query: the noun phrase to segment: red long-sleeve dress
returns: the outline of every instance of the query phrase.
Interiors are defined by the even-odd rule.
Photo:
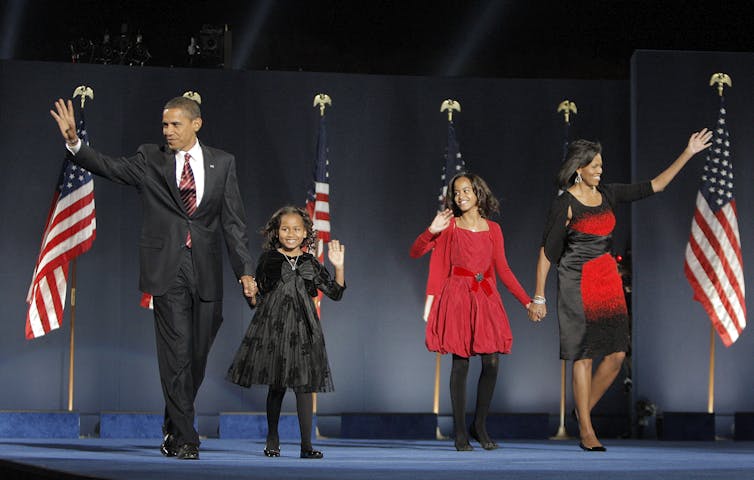
[[[522,305],[528,304],[530,299],[509,267],[505,254],[502,231],[497,223],[486,220],[490,230],[475,232],[457,227],[453,218],[448,228],[435,235],[426,230],[416,239],[410,251],[412,257],[417,258],[432,250],[426,294],[434,296],[426,327],[426,345],[429,350],[444,354],[451,353],[464,357],[480,354],[499,353],[510,353],[513,335],[497,287],[495,271],[506,287]]]

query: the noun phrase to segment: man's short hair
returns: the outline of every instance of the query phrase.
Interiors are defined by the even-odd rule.
[[[201,111],[198,103],[190,98],[180,96],[173,98],[166,103],[164,107],[165,110],[168,109],[178,108],[182,110],[187,113],[190,119],[201,118]]]

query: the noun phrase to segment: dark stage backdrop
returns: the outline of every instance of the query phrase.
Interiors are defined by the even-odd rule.
[[[693,159],[664,193],[633,205],[634,307],[634,333],[636,397],[650,400],[664,411],[707,411],[707,387],[710,351],[710,322],[701,305],[692,299],[693,293],[684,273],[684,258],[704,157],[701,153]],[[754,103],[754,55],[739,53],[693,53],[641,51],[633,56],[631,85],[633,177],[638,180],[653,177],[680,153],[693,130],[715,127],[719,105],[717,90],[709,86],[709,79],[714,72],[725,72],[733,78],[733,88],[726,88],[727,122],[731,137],[731,155],[734,163],[736,200],[746,282],[750,292],[754,284],[754,267],[750,253],[754,229],[752,222],[752,179],[754,175],[754,115],[750,106]],[[754,336],[750,325],[730,348],[725,348],[716,334],[715,412],[722,417],[737,411],[754,411]]]
[[[199,139],[236,154],[253,255],[259,255],[259,229],[274,210],[285,203],[302,204],[310,182],[319,116],[311,101],[318,92],[327,92],[335,103],[328,111],[333,232],[347,247],[347,291],[341,303],[323,301],[323,322],[337,392],[319,396],[319,412],[431,412],[435,354],[425,351],[422,315],[428,258],[413,261],[407,254],[413,239],[430,223],[435,211],[448,122],[438,109],[443,98],[458,98],[464,111],[456,117],[462,153],[470,169],[484,176],[502,202],[502,223],[509,261],[527,291],[533,289],[535,264],[544,217],[554,193],[553,177],[561,158],[563,118],[554,110],[565,97],[577,102],[580,111],[574,120],[573,135],[602,140],[605,149],[606,181],[630,180],[629,84],[622,81],[461,79],[301,73],[247,72],[14,62],[0,62],[0,142],[4,151],[3,187],[0,191],[2,272],[0,276],[0,386],[0,409],[61,409],[66,407],[69,318],[61,329],[33,342],[24,340],[25,299],[45,217],[65,150],[49,111],[55,98],[70,96],[75,87],[84,83],[94,87],[95,99],[87,104],[88,128],[94,147],[111,154],[132,154],[141,142],[161,142],[161,109],[167,99],[190,89],[202,93],[204,125]],[[75,408],[86,415],[106,411],[161,411],[162,403],[156,363],[152,313],[138,307],[137,260],[140,208],[136,190],[96,179],[97,239],[91,251],[78,260]],[[506,292],[502,293],[514,331],[513,353],[503,359],[492,411],[558,413],[560,369],[555,312],[540,324],[529,324],[523,308]],[[224,322],[211,353],[206,378],[197,402],[199,414],[210,417],[224,411],[264,410],[265,389],[244,390],[224,380],[225,371],[251,317],[227,265]],[[619,384],[599,411],[624,413],[626,401]],[[616,250],[625,250],[630,224],[628,207],[621,212]],[[443,358],[441,414],[450,412],[447,386],[450,360]],[[475,391],[478,362],[472,362],[468,390]],[[682,137],[655,142],[675,152]],[[555,274],[550,274],[548,294],[554,305]],[[678,107],[702,116],[689,100]],[[679,363],[668,375],[686,371]],[[691,124],[681,113],[671,118]],[[285,409],[295,409],[289,397]],[[653,264],[658,273],[665,264]]]

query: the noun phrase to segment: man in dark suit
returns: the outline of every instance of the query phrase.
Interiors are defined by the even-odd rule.
[[[208,353],[222,320],[222,262],[221,243],[224,238],[232,267],[247,297],[253,297],[257,291],[252,261],[248,250],[244,208],[238,187],[234,157],[226,152],[200,144],[196,136],[203,123],[199,106],[194,100],[177,96],[164,106],[162,124],[166,145],[144,144],[131,158],[106,156],[82,143],[76,133],[76,124],[72,102],[59,99],[51,113],[58,125],[74,162],[92,172],[118,183],[135,186],[140,194],[143,208],[143,220],[140,239],[140,289],[153,296],[158,365],[166,405],[161,453],[183,459],[199,459],[199,438],[194,426],[194,400],[204,377]]]

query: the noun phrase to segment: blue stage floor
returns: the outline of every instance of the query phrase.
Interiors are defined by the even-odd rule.
[[[262,453],[264,444],[260,441],[209,439],[203,441],[200,461],[183,461],[161,456],[154,440],[73,439],[0,439],[0,478],[74,478],[187,480],[194,479],[333,479],[346,480],[375,479],[406,480],[558,479],[633,479],[727,479],[754,479],[754,442],[663,442],[644,440],[606,440],[608,451],[604,453],[581,452],[574,441],[507,441],[496,451],[485,451],[477,447],[473,452],[456,452],[451,441],[411,441],[319,439],[314,445],[326,454],[323,460],[303,460],[298,457],[298,443],[283,443],[281,458],[265,458]]]

